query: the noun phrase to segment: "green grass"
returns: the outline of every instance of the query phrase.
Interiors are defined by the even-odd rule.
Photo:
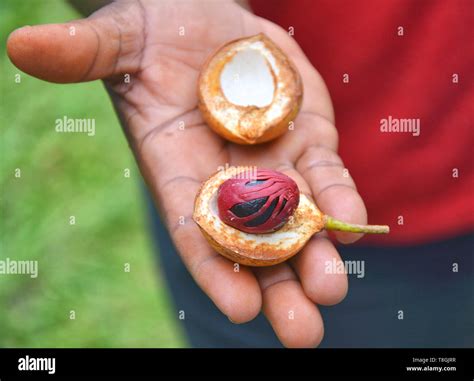
[[[8,60],[5,50],[5,42],[9,32],[23,25],[66,21],[78,17],[68,5],[58,0],[29,1],[8,0],[0,4],[1,70],[0,90],[1,142],[1,210],[0,219],[1,236],[0,259],[38,260],[39,274],[35,280],[25,275],[0,275],[0,347],[177,347],[186,345],[177,318],[172,308],[165,284],[156,266],[140,191],[141,179],[104,88],[100,82],[72,85],[48,84],[18,71]],[[55,133],[55,120],[65,115],[71,118],[95,118],[96,135]],[[131,272],[124,272],[124,263],[130,263]],[[21,74],[21,83],[15,83],[15,74]],[[130,168],[130,178],[124,176],[124,168]],[[70,225],[70,216],[76,216],[76,225]],[[70,310],[75,310],[76,319],[70,320]],[[21,169],[21,177],[15,177],[15,169]]]

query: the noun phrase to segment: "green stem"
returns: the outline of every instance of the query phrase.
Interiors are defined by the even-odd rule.
[[[366,225],[352,224],[340,221],[330,216],[324,215],[324,222],[325,222],[324,226],[326,230],[333,230],[346,232],[359,233],[386,234],[389,233],[389,226],[385,225]]]

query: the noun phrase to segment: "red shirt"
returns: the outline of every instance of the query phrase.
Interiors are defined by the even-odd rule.
[[[474,183],[473,156],[472,108],[474,104],[473,78],[474,58],[473,52],[474,6],[470,0],[435,1],[377,0],[317,0],[281,1],[255,0],[250,2],[255,13],[280,25],[285,29],[294,27],[294,37],[327,84],[335,107],[336,125],[340,135],[340,154],[355,181],[368,209],[370,223],[390,224],[391,234],[382,236],[366,236],[363,241],[382,244],[412,244],[446,238],[471,231],[474,225],[474,211],[473,188]],[[381,126],[390,116],[394,119],[419,119],[420,125],[419,137],[409,132],[381,132]],[[343,82],[344,74],[349,74],[349,82]]]

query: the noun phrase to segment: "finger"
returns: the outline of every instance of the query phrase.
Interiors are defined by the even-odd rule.
[[[329,305],[336,304],[343,300],[347,293],[348,285],[346,273],[341,274],[326,271],[327,264],[339,263],[341,259],[334,245],[321,233],[311,239],[299,254],[294,257],[290,261],[302,284],[305,293],[314,303],[325,305]],[[275,169],[284,173],[293,179],[297,184],[300,192],[311,196],[310,188],[307,182],[296,169],[289,166],[281,166]]]
[[[311,188],[312,192],[318,206],[324,213],[336,218],[350,223],[363,224],[367,224],[367,212],[362,199],[356,189],[355,183],[338,155],[332,150],[326,147],[315,145],[307,148],[304,154],[297,160],[296,167],[309,184]],[[335,232],[337,239],[343,243],[350,243],[355,241],[362,237],[362,234]]]
[[[328,91],[321,77],[305,56],[294,40],[288,37],[287,32],[268,21],[262,21],[265,32],[271,37],[278,41],[282,47],[295,61],[296,65],[301,73],[305,87],[305,95],[300,115],[296,118],[294,130],[283,137],[275,144],[275,148],[285,148],[289,158],[298,152],[298,146],[309,151],[308,147],[315,145],[336,155],[338,139],[334,124],[334,115]],[[307,171],[314,172],[317,166],[334,167],[326,170],[320,177],[320,172],[307,174],[304,167],[312,158],[300,153],[296,167],[310,184],[313,195],[321,209],[326,213],[353,223],[365,223],[367,218],[365,207],[361,198],[355,189],[354,183],[343,167],[339,173],[333,164],[329,163],[314,163],[314,167]],[[337,232],[335,234],[339,241],[346,243],[352,242],[358,239],[363,235]],[[325,184],[319,184],[318,180],[325,180]],[[283,139],[291,139],[291,141],[282,142]],[[288,151],[288,146],[293,149]]]
[[[336,249],[329,239],[319,234],[309,241],[301,252],[290,260],[292,266],[299,278],[305,293],[313,302],[323,305],[333,305],[342,301],[346,295],[348,290],[348,284],[347,275],[336,270],[341,262],[341,259]]]
[[[308,299],[303,290],[294,273],[287,264],[281,264],[271,267],[254,269],[262,290],[263,300],[263,310],[280,341],[287,347],[316,347],[321,341],[323,337],[324,331],[322,318],[317,308],[312,301]]]
[[[193,202],[200,186],[200,181],[189,176],[178,176],[158,185],[158,203],[161,207],[170,233],[184,263],[196,282],[222,312],[234,322],[241,323],[251,320],[261,311],[261,291],[253,273],[247,268],[242,266],[236,269],[233,263],[213,251],[192,219]]]
[[[142,29],[139,25],[144,22],[143,15],[138,2],[128,2],[124,3],[113,3],[101,9],[88,18],[63,24],[54,24],[34,26],[27,26],[16,30],[10,34],[7,43],[7,51],[12,62],[21,70],[38,78],[52,82],[63,83],[86,81],[109,77],[121,73],[132,73],[138,70],[144,39]]]
[[[192,218],[195,197],[203,180],[215,170],[220,157],[226,163],[226,156],[217,154],[220,148],[218,140],[209,139],[200,128],[190,127],[181,132],[174,124],[168,124],[148,135],[136,152],[143,175],[163,216],[174,243],[185,265],[196,282],[222,312],[234,322],[241,323],[252,319],[261,311],[261,291],[255,276],[247,267],[240,266],[236,272],[233,263],[213,251]],[[201,147],[198,156],[192,147]]]

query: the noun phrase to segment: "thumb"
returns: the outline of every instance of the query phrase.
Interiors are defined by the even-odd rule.
[[[52,82],[65,83],[88,81],[105,78],[122,73],[133,73],[139,69],[144,42],[144,27],[145,19],[143,10],[136,1],[131,3],[113,3],[101,9],[86,19],[74,21],[63,24],[52,24],[22,27],[11,33],[7,42],[7,49],[8,55],[13,64],[23,71],[38,78]]]

